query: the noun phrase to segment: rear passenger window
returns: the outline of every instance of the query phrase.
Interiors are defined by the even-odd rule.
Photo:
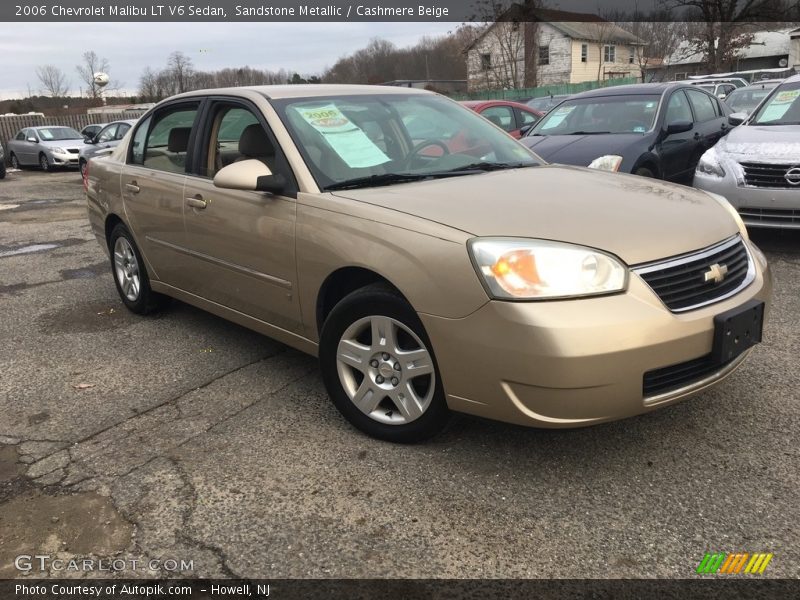
[[[689,97],[691,103],[695,114],[697,122],[705,122],[717,118],[718,114],[715,105],[715,100],[708,95],[702,92],[694,90],[687,90],[686,92]]]
[[[195,104],[190,106],[183,105],[167,109],[154,115],[152,124],[149,128],[143,150],[140,156],[143,166],[156,170],[177,173],[184,173],[186,168],[186,160],[189,139],[198,110],[199,105]],[[137,131],[136,138],[141,138],[139,134],[144,127],[144,123]],[[134,157],[138,148],[135,142],[134,149]],[[135,138],[134,142],[142,140]]]

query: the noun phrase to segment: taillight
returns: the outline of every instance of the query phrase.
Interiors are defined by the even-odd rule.
[[[83,174],[83,186],[85,191],[88,191],[88,178],[90,165],[90,161],[87,161],[85,165],[84,171]]]

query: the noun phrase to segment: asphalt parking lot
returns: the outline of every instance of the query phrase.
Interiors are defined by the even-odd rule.
[[[19,576],[13,558],[22,554],[101,559],[193,561],[185,576],[386,578],[691,577],[704,552],[773,552],[766,577],[797,577],[800,572],[800,374],[800,233],[762,232],[752,235],[771,260],[777,289],[763,344],[723,385],[694,399],[642,417],[581,430],[551,431],[527,429],[458,416],[444,433],[426,444],[408,447],[373,441],[349,427],[327,399],[314,359],[178,301],[158,317],[144,318],[128,313],[117,296],[107,262],[86,221],[82,186],[77,172],[10,172],[0,188],[0,578]],[[125,573],[129,576],[163,576],[171,573],[164,567]]]

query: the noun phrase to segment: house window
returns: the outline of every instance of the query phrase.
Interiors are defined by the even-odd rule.
[[[629,50],[629,63],[634,65],[635,61],[635,49],[632,45]]]
[[[688,73],[684,72],[677,72],[679,73],[675,73],[674,79],[675,81],[679,81],[686,80],[688,77]]]
[[[492,64],[491,58],[491,54],[487,53],[480,54],[481,68],[483,70],[487,70],[491,69]]]
[[[549,65],[550,61],[549,60],[549,45],[540,45],[538,53],[538,65]]]
[[[582,44],[581,47],[581,62],[586,63],[588,62],[588,44]]]
[[[616,47],[613,45],[604,45],[604,62],[608,63],[612,63],[616,61],[615,51]]]

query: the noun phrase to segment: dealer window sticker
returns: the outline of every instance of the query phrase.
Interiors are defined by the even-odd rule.
[[[760,122],[766,122],[781,119],[786,113],[800,94],[800,90],[787,90],[778,93],[765,109],[762,115],[759,119]]]
[[[557,109],[553,112],[553,116],[549,119],[546,125],[541,129],[548,129],[558,127],[564,120],[577,106],[567,106],[561,107]]]
[[[373,167],[390,161],[389,157],[357,126],[344,115],[333,103],[314,107],[293,107],[308,124],[321,134],[332,148],[345,162],[350,168],[360,168]]]

